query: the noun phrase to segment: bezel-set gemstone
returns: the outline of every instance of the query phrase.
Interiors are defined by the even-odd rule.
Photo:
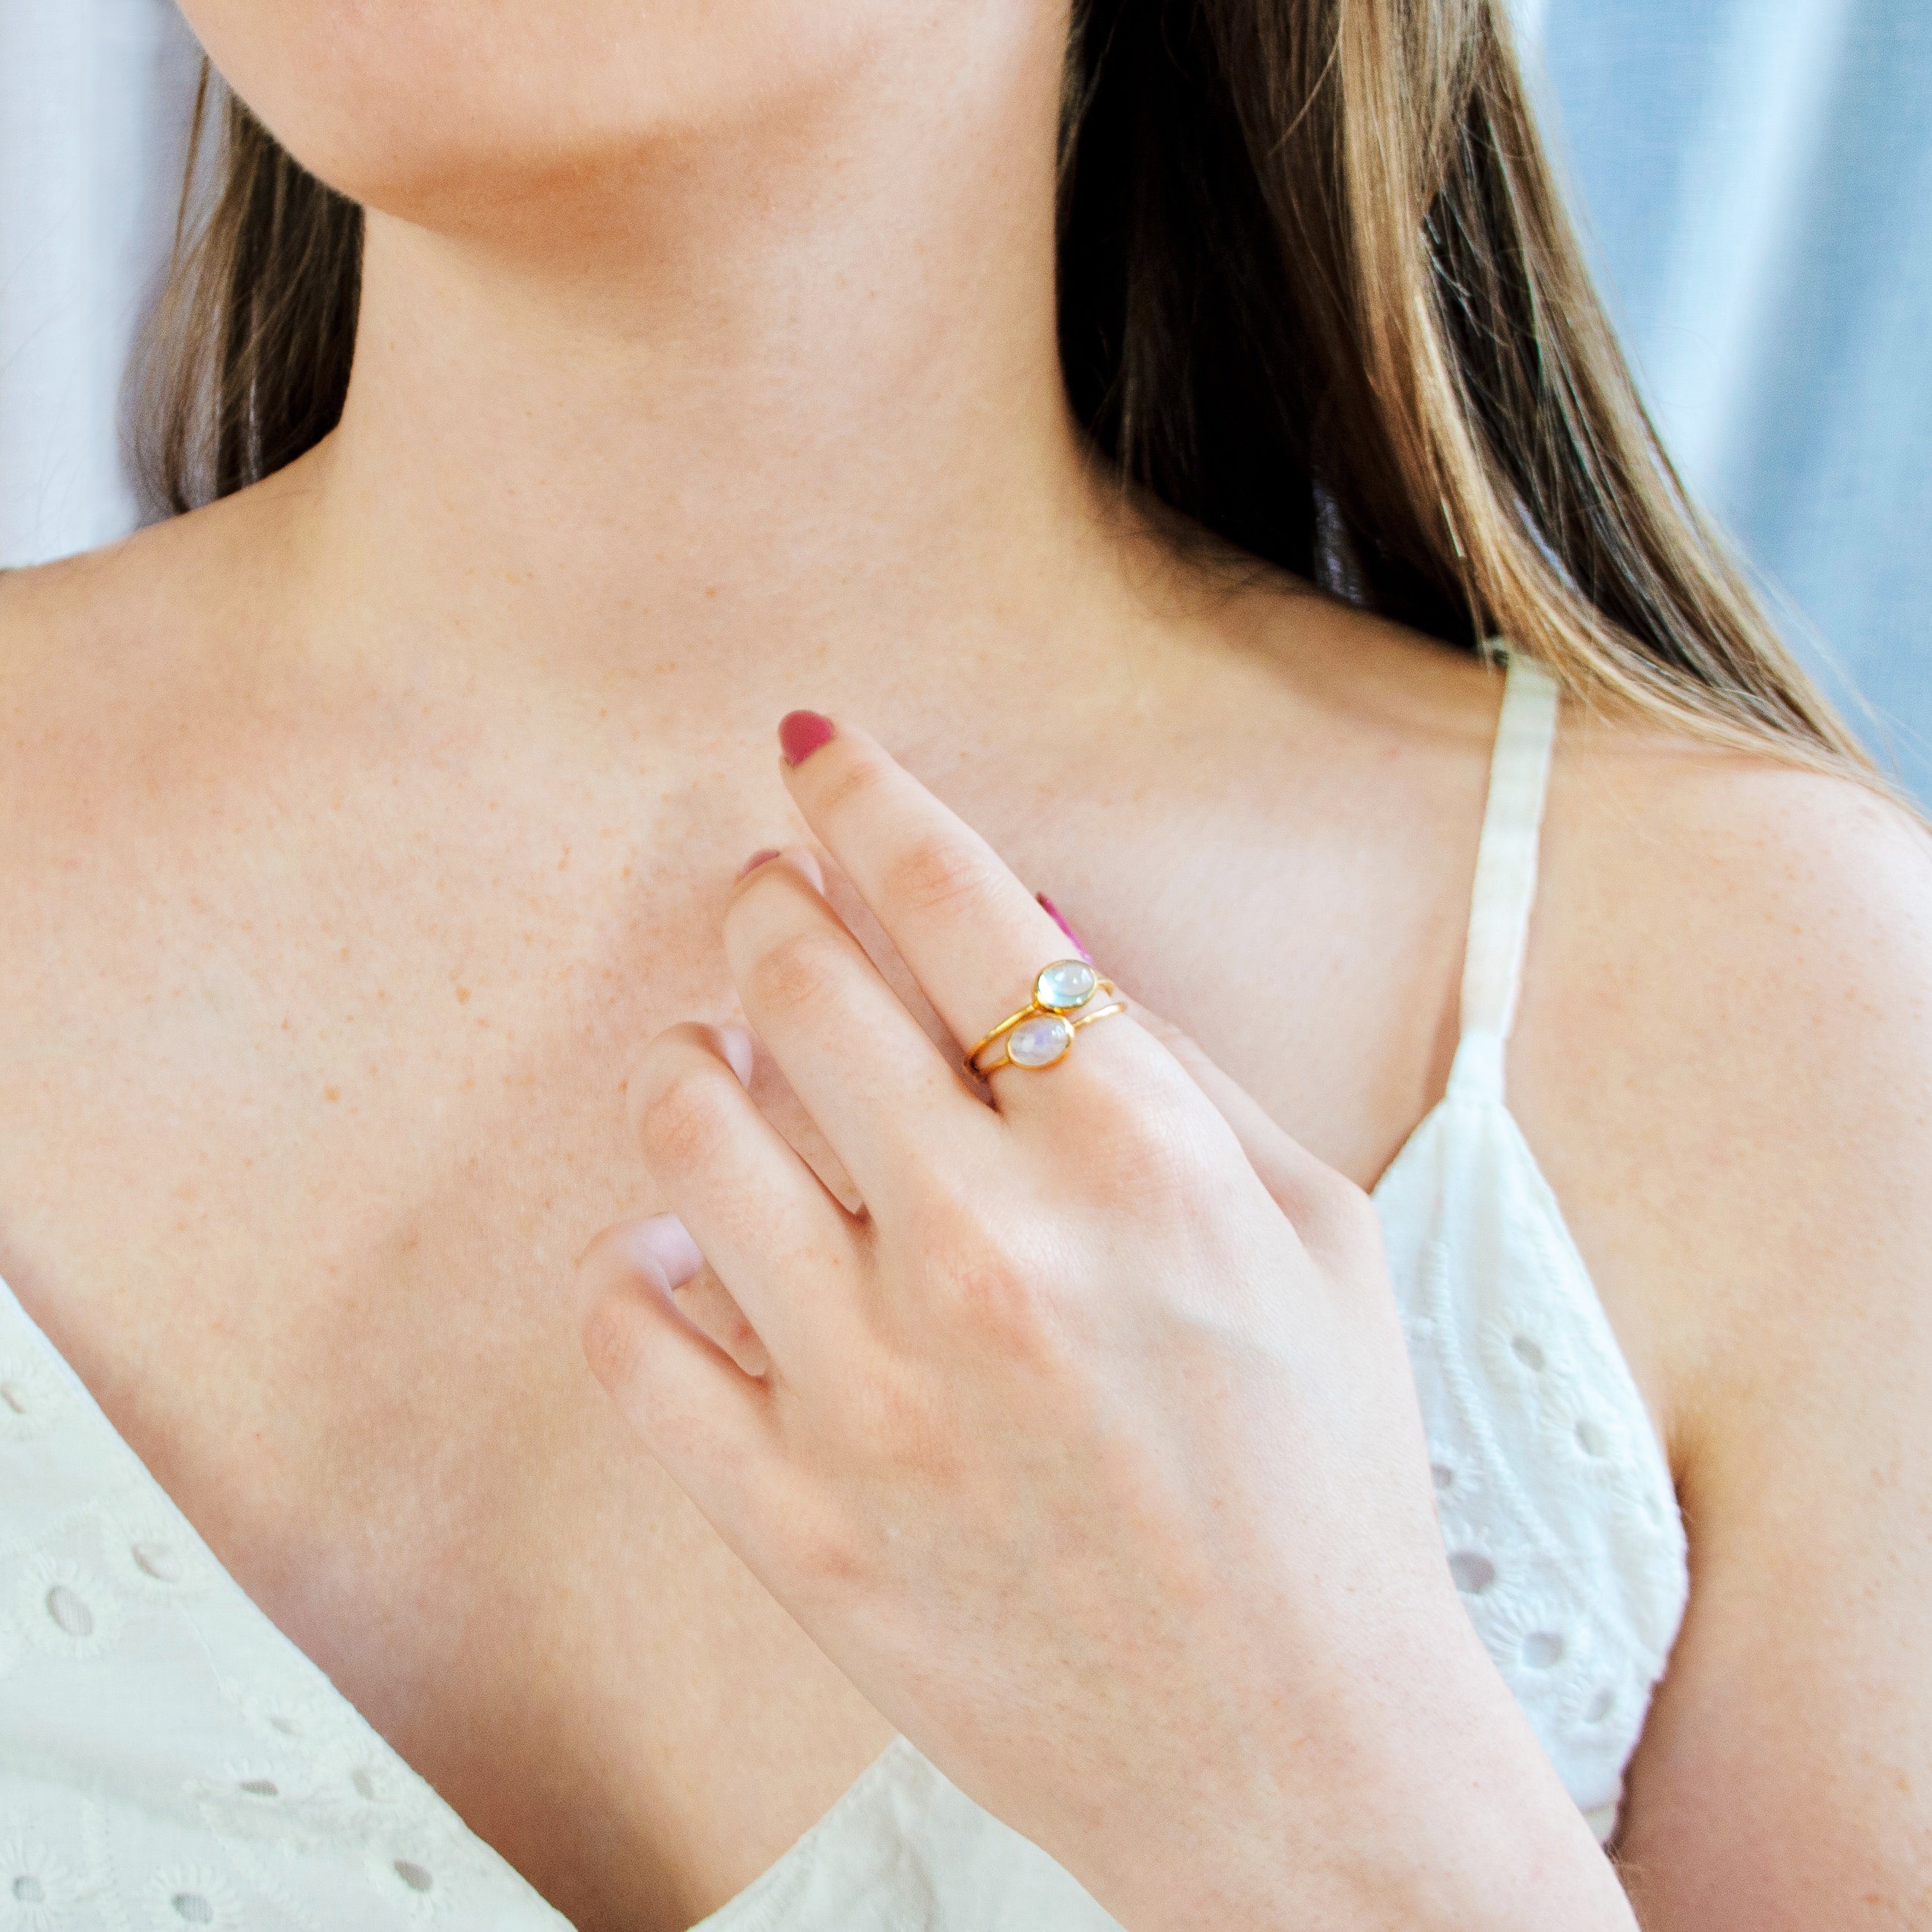
[[[1014,1065],[1031,1069],[1047,1067],[1065,1056],[1073,1044],[1074,1030],[1070,1022],[1056,1012],[1036,1015],[1016,1026],[1007,1036],[1006,1057]]]
[[[1072,1012],[1084,1005],[1093,996],[1098,986],[1098,976],[1092,965],[1081,960],[1064,960],[1048,964],[1039,973],[1034,986],[1034,1003],[1054,1013]]]

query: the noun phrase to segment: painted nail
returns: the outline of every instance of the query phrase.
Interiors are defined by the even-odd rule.
[[[1054,902],[1043,891],[1036,895],[1037,902],[1060,928],[1077,950],[1080,958],[1090,964],[1093,958],[1082,940]]]
[[[788,712],[778,724],[778,737],[782,754],[788,766],[795,767],[835,736],[836,729],[832,720],[814,711],[802,710]]]
[[[777,848],[760,848],[748,856],[739,869],[736,878],[741,880],[754,870],[780,856]]]

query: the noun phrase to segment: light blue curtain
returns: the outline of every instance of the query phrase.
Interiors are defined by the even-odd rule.
[[[1787,607],[1787,633],[1825,675],[1876,750],[1932,804],[1932,3],[1912,0],[1522,0],[1521,26],[1595,261],[1664,434],[1691,483]]]

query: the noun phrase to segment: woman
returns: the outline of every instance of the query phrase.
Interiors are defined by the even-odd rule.
[[[0,1910],[22,1924],[495,1925],[785,1927],[1622,1926],[1786,1928],[1922,1923],[1932,1880],[1928,1320],[1918,1276],[1932,1238],[1928,854],[1674,492],[1557,214],[1496,8],[1346,1],[1054,5],[281,6],[197,0],[186,10],[236,96],[212,225],[180,272],[160,353],[164,481],[188,515],[6,586],[4,1204],[7,1675],[0,1678]],[[1138,1007],[1082,978],[1042,886]]]

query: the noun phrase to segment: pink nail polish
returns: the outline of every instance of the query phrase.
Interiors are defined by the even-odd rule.
[[[1084,942],[1053,902],[1043,891],[1036,894],[1036,901],[1053,920],[1076,947],[1081,958],[1091,964],[1092,958]]]
[[[788,712],[778,725],[778,736],[782,755],[787,765],[795,768],[836,736],[836,727],[830,718],[807,709]]]
[[[736,877],[742,879],[760,866],[778,857],[779,854],[778,848],[760,848],[748,856],[739,869]]]

